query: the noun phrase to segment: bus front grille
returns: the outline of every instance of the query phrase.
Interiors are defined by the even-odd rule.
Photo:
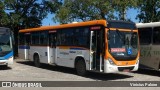
[[[130,71],[134,69],[134,66],[130,66],[132,67],[118,67],[119,72],[120,71],[129,70]]]

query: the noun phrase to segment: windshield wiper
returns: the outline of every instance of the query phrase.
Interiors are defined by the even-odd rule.
[[[126,41],[125,40],[122,35],[124,35],[117,29],[116,28],[116,32],[122,41]]]

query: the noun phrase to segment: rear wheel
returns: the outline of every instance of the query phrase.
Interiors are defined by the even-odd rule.
[[[76,63],[76,67],[75,67],[78,75],[83,76],[87,74],[85,62],[82,60],[78,60]]]
[[[38,55],[34,55],[34,63],[36,67],[40,67],[40,60]]]

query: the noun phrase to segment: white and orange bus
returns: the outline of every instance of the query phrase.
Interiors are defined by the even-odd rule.
[[[140,68],[150,69],[159,70],[160,68],[160,22],[152,22],[150,23],[137,23],[136,25],[138,29],[139,33],[140,41],[141,54],[140,59]]]
[[[80,22],[78,23],[65,24],[54,26],[44,26],[36,28],[24,29],[19,31],[19,57],[23,58],[24,59],[34,61],[35,65],[35,66],[39,67],[40,63],[44,63],[67,67],[74,68],[76,69],[78,74],[81,75],[85,75],[87,70],[88,71],[94,71],[98,72],[109,73],[123,71],[135,71],[138,69],[139,63],[139,57],[140,53],[139,48],[139,44],[138,31],[135,25],[135,23],[120,21],[93,20],[95,21]]]

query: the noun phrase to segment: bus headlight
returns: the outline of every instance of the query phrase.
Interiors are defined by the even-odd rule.
[[[111,58],[108,58],[108,60],[111,65],[115,65],[115,64]]]

